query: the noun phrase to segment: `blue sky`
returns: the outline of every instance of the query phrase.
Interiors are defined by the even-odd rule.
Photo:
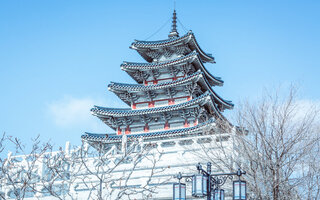
[[[115,95],[107,90],[107,85],[110,81],[135,83],[120,67],[122,61],[143,61],[137,52],[128,48],[134,39],[144,40],[157,31],[172,16],[173,0],[156,1],[152,0],[118,1],[58,1],[29,0],[11,1],[0,1],[0,90],[1,94],[0,131],[20,138],[26,142],[40,133],[42,140],[51,140],[55,145],[63,146],[67,140],[74,144],[80,144],[80,136],[85,132],[111,132],[109,128],[90,114],[90,108],[94,105],[113,107],[121,107],[125,106]],[[242,99],[254,99],[261,94],[264,89],[293,83],[299,85],[301,97],[305,101],[319,102],[320,95],[319,90],[320,14],[320,1],[271,0],[267,1],[206,1],[176,0],[178,18],[186,29],[193,31],[202,49],[214,55],[218,64],[206,64],[207,69],[213,74],[221,77],[225,82],[223,87],[214,89],[224,98],[237,104]],[[170,29],[169,23],[149,40],[166,39]],[[179,23],[178,30],[181,36],[186,32]],[[233,111],[227,111],[229,116]]]

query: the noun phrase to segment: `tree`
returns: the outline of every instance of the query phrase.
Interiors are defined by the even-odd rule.
[[[64,199],[67,197],[71,199],[77,199],[78,197],[76,190],[86,191],[89,199],[129,199],[133,196],[138,196],[143,199],[147,199],[151,197],[158,185],[162,185],[160,181],[157,182],[153,175],[163,172],[165,168],[156,169],[156,165],[162,154],[155,148],[150,149],[150,145],[146,145],[141,142],[136,141],[127,146],[123,147],[122,151],[115,146],[106,150],[103,144],[98,143],[95,149],[84,142],[82,146],[70,151],[61,151],[54,154],[48,154],[43,161],[48,179],[43,179],[41,184],[44,191],[57,198]],[[146,178],[143,183],[137,183],[133,184],[135,178],[142,175],[138,174],[142,167],[147,167],[143,174]],[[56,185],[62,186],[65,185],[65,188],[57,188]],[[148,184],[152,181],[157,184]]]
[[[94,148],[85,142],[80,146],[70,149],[70,145],[68,142],[64,151],[60,147],[58,151],[53,151],[54,147],[47,142],[40,146],[39,138],[35,139],[29,153],[18,139],[5,136],[0,141],[0,150],[3,150],[2,146],[3,142],[10,142],[17,149],[15,154],[10,153],[9,156],[5,161],[1,160],[1,182],[4,187],[0,188],[0,194],[2,199],[10,198],[21,199],[28,197],[40,198],[46,196],[58,199],[79,199],[78,191],[82,191],[80,195],[86,195],[88,199],[130,199],[138,197],[142,199],[149,199],[155,191],[156,188],[164,182],[154,177],[156,175],[163,172],[165,168],[155,167],[161,156],[161,152],[159,152],[157,147],[149,143],[138,140],[127,142],[125,136],[121,147],[115,145],[111,147],[107,147],[102,143],[96,143]],[[144,176],[144,181],[136,183],[135,179]]]
[[[219,131],[216,131],[217,127],[211,129],[206,131],[215,131],[220,134],[215,134],[210,147],[207,145],[202,145],[203,152],[201,157],[211,160],[216,168],[221,171],[229,170],[233,171],[240,167],[247,172],[245,177],[252,199],[319,199],[319,174],[320,170],[319,159],[319,142],[320,138],[319,131],[318,111],[315,105],[309,106],[303,106],[302,101],[297,100],[296,90],[291,87],[287,96],[282,97],[277,93],[273,94],[267,93],[256,103],[251,103],[247,102],[240,105],[236,115],[236,123],[239,127],[234,127],[224,121],[217,122]],[[226,136],[225,132],[232,133]]]
[[[29,197],[34,193],[34,189],[39,177],[37,173],[38,165],[39,158],[51,147],[48,143],[42,145],[38,137],[32,140],[31,150],[27,154],[26,151],[27,151],[25,147],[19,139],[3,134],[2,140],[0,140],[2,148],[1,151],[3,152],[7,146],[11,146],[14,151],[9,153],[7,158],[1,160],[1,166],[0,177],[2,185],[1,192],[1,198],[6,199],[8,195],[8,197],[18,199],[23,199]],[[17,156],[17,154],[23,155],[25,156]],[[8,190],[8,192],[5,191]]]

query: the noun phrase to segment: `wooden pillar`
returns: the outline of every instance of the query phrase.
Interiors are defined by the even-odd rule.
[[[148,103],[148,107],[151,108],[155,106],[155,102],[153,101],[151,101]]]
[[[184,127],[186,127],[184,128],[190,127],[189,123],[187,119],[185,119]]]
[[[175,100],[173,98],[168,100],[168,105],[174,105],[175,104]]]
[[[122,134],[120,126],[117,128],[117,135],[121,135]]]
[[[170,125],[168,121],[166,121],[164,127],[165,131],[166,130],[170,129]]]
[[[149,128],[148,123],[146,123],[144,128],[144,132],[149,132]]]
[[[198,119],[195,119],[194,124],[194,126],[198,125]]]
[[[125,134],[131,134],[131,130],[129,125],[128,124],[125,130]]]
[[[132,103],[132,109],[136,109],[136,103]]]

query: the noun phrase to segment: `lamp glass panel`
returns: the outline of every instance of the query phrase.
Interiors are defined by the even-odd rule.
[[[245,181],[241,181],[241,198],[242,200],[246,199],[246,182]]]
[[[208,186],[204,185],[204,181],[203,181],[204,179],[202,174],[198,174],[193,176],[193,180],[192,180],[193,182],[192,195],[196,197],[202,197],[206,195],[206,187]],[[204,189],[205,187],[205,191]]]
[[[224,200],[224,190],[222,189],[215,189],[214,191],[211,199],[216,200]]]
[[[192,194],[193,196],[196,192],[196,181],[194,180],[196,180],[195,177],[196,176],[193,176],[192,181]]]
[[[176,200],[185,200],[186,198],[186,185],[182,183],[175,183],[174,186],[174,192],[173,199]]]
[[[203,189],[202,191],[203,188],[202,181],[202,175],[197,175],[196,178],[196,193],[203,193]]]
[[[214,191],[214,200],[219,200],[219,191],[220,190],[216,189]]]
[[[224,190],[222,188],[220,191],[220,200],[224,200],[225,199],[224,196]]]
[[[233,192],[234,190],[233,199],[235,200],[239,200],[240,198],[240,185],[239,181],[234,181],[233,184]]]
[[[181,189],[180,193],[181,191],[181,196],[180,200],[185,200],[186,198],[186,185],[185,184],[181,184]]]
[[[202,180],[203,194],[206,195],[207,193],[207,185],[208,177],[206,176],[202,176]]]

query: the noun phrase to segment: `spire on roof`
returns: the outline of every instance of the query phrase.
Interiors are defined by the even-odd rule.
[[[172,29],[169,35],[167,35],[171,38],[172,37],[179,37],[179,34],[177,30],[177,21],[176,10],[174,9],[173,15],[172,20],[173,18],[172,23]]]

